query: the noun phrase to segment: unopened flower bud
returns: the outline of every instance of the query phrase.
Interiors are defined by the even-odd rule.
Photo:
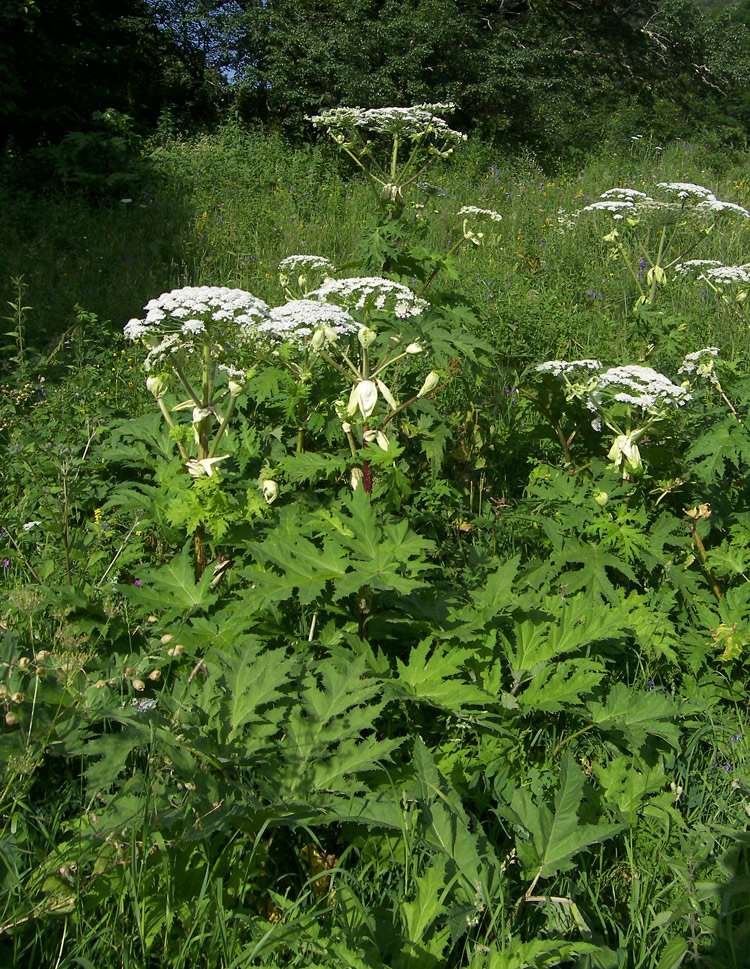
[[[137,692],[141,692],[145,690],[145,684],[143,680],[135,678],[131,682],[132,686]]]
[[[18,659],[18,666],[19,670],[24,670],[28,668],[30,664],[30,658],[25,656]]]
[[[185,648],[183,644],[177,644],[173,647],[172,647],[167,651],[167,655],[173,658],[179,657],[181,655]]]
[[[278,496],[279,492],[278,484],[274,480],[266,479],[261,482],[261,488],[264,498],[269,505],[273,503]]]
[[[377,333],[369,327],[361,327],[358,331],[357,335],[358,341],[363,348],[368,348],[377,339]]]
[[[229,379],[227,384],[231,397],[236,398],[240,397],[245,392],[245,383],[233,379]]]
[[[23,693],[19,692],[14,692],[10,697],[11,702],[15,704],[21,704],[24,699]]]
[[[609,497],[607,493],[603,491],[599,490],[594,494],[594,499],[599,506],[603,508],[608,503]]]
[[[417,395],[418,399],[432,392],[438,385],[440,381],[440,375],[435,371],[431,371],[426,377],[422,386]]]
[[[5,716],[5,722],[7,726],[11,727],[17,725],[19,722],[19,717],[13,712],[8,712]]]
[[[414,355],[423,352],[423,349],[420,344],[415,342],[408,345],[405,350],[406,353]]]
[[[311,339],[311,345],[314,351],[319,351],[325,348],[327,341],[325,330],[320,328],[314,332]]]
[[[160,639],[160,645],[166,645],[172,642],[175,637],[171,634],[164,634]]]
[[[350,423],[348,422],[343,422],[341,426],[344,433],[344,434],[348,435],[351,433],[352,427]]]
[[[104,679],[100,679],[94,684],[94,688],[98,690],[104,689],[107,685],[107,683]]]
[[[161,671],[158,669],[153,669],[148,675],[148,680],[155,682],[159,681],[161,677]]]
[[[357,488],[362,481],[363,477],[361,468],[356,467],[352,469],[350,477],[350,484],[353,491],[356,491]]]
[[[378,388],[375,382],[368,380],[360,380],[354,387],[351,394],[347,413],[352,417],[358,408],[360,412],[365,419],[371,416],[377,404],[378,398]]]
[[[149,375],[146,380],[147,389],[153,394],[155,398],[160,399],[167,393],[169,386],[169,375],[165,373],[154,374]]]
[[[35,662],[45,662],[51,655],[50,651],[44,650],[39,650],[35,655]]]
[[[377,431],[376,436],[376,440],[378,444],[382,450],[387,451],[389,447],[389,441],[385,433],[381,431]]]

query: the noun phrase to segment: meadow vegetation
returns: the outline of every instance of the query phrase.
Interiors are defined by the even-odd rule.
[[[750,189],[747,153],[681,142],[661,146],[635,132],[577,164],[543,169],[530,153],[507,158],[475,138],[463,143],[434,122],[365,121],[333,113],[322,118],[317,142],[297,147],[231,122],[210,137],[154,137],[109,193],[71,172],[67,190],[42,196],[7,187],[0,208],[0,267],[6,347],[0,370],[0,963],[18,966],[388,969],[665,969],[746,966],[750,927],[750,760],[748,730],[750,619],[750,330]]]

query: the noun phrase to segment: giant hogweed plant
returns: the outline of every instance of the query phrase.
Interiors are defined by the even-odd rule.
[[[656,306],[659,292],[670,284],[670,276],[698,275],[734,309],[738,309],[724,291],[727,283],[744,279],[743,267],[722,267],[721,261],[687,258],[711,236],[721,231],[721,225],[731,219],[750,220],[750,211],[738,204],[720,199],[706,186],[684,182],[658,182],[651,193],[625,187],[614,187],[603,192],[599,199],[573,213],[558,212],[558,223],[563,231],[574,230],[581,219],[604,216],[611,220],[611,230],[601,238],[608,248],[607,265],[622,267],[637,295],[633,307],[641,359],[645,359],[653,350],[660,336],[653,327],[676,326],[675,319],[663,320]],[[667,330],[665,337],[675,336]]]

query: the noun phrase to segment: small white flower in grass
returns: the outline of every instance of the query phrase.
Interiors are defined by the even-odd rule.
[[[352,277],[336,280],[329,280],[316,290],[308,294],[310,299],[342,306],[350,310],[374,309],[393,314],[402,319],[419,315],[428,307],[427,302],[417,297],[408,287],[383,277]]]
[[[498,222],[502,221],[502,216],[494,210],[481,208],[469,205],[460,208],[458,214],[460,216],[467,215],[476,217],[482,221],[489,221]]]

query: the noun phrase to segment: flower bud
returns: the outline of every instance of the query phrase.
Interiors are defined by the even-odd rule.
[[[30,659],[26,656],[19,658],[17,666],[19,670],[24,670],[28,668],[30,664]]]
[[[148,680],[155,682],[159,681],[161,677],[161,670],[157,669],[153,669],[148,675]]]
[[[278,496],[279,492],[278,484],[273,479],[266,479],[261,482],[261,488],[264,498],[269,505],[273,503]]]
[[[20,692],[16,692],[10,695],[10,699],[12,703],[17,704],[21,704],[24,699],[24,695]]]
[[[368,348],[377,339],[377,333],[369,327],[361,327],[358,331],[357,335],[358,341],[364,349]]]
[[[150,374],[146,380],[147,389],[151,392],[156,399],[161,399],[167,393],[169,386],[169,375],[166,373]]]
[[[312,350],[319,351],[325,348],[327,342],[325,330],[320,328],[314,332],[311,339]]]
[[[363,476],[361,468],[356,467],[352,469],[350,477],[350,484],[353,491],[356,491],[358,486],[362,482]]]
[[[603,491],[599,490],[594,494],[594,499],[601,508],[605,507],[609,499],[608,494]]]
[[[440,375],[434,370],[427,375],[421,388],[417,395],[418,399],[432,392],[438,385],[440,381]]]
[[[378,389],[391,408],[395,410],[398,406],[397,402],[386,385],[378,378],[376,382]]]
[[[104,689],[107,685],[106,681],[104,679],[100,679],[94,684],[94,688],[98,690]]]
[[[35,655],[35,662],[45,662],[51,655],[50,651],[44,650],[39,650]]]
[[[341,426],[344,433],[344,434],[348,435],[351,433],[352,427],[350,423],[348,422],[343,422]]]
[[[178,657],[181,655],[185,648],[183,644],[176,644],[175,646],[170,648],[167,652],[167,656],[174,658]]]
[[[236,398],[240,397],[244,393],[246,384],[242,382],[230,378],[227,384],[231,397]]]
[[[378,444],[382,450],[387,451],[389,447],[389,441],[385,433],[381,431],[376,431],[376,440]]]
[[[372,380],[360,380],[356,386],[355,384],[354,393],[356,401],[356,405],[365,419],[369,418],[375,409],[378,399],[378,387]]]
[[[141,692],[145,690],[145,684],[143,680],[136,678],[131,681],[132,686],[137,692]]]
[[[175,637],[171,634],[164,634],[160,639],[160,645],[166,645],[172,642]]]
[[[7,726],[11,727],[17,725],[19,722],[19,718],[16,714],[12,712],[8,712],[5,716],[5,722]]]
[[[406,353],[414,355],[423,352],[423,349],[420,344],[415,342],[408,345],[405,350]]]

